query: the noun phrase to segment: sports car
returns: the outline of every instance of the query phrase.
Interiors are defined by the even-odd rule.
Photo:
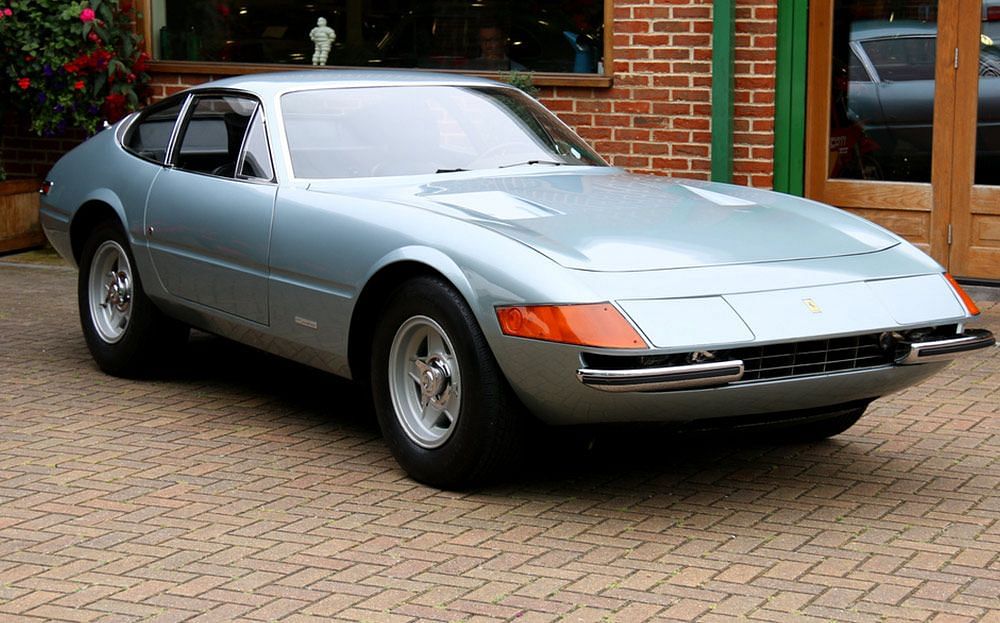
[[[79,313],[86,342],[100,369],[115,375],[137,375],[185,339],[191,326],[369,385],[380,427],[394,457],[413,478],[442,488],[465,487],[507,474],[537,420],[551,424],[663,422],[781,427],[794,438],[816,439],[838,434],[854,423],[872,400],[925,379],[956,355],[995,344],[989,331],[965,328],[978,309],[940,266],[898,236],[836,208],[767,191],[692,180],[632,175],[609,165],[542,105],[512,87],[484,79],[416,72],[318,71],[225,78],[169,97],[93,136],[59,160],[42,185],[41,219],[52,246],[79,268]]]

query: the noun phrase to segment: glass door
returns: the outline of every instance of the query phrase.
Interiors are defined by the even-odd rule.
[[[912,241],[957,276],[1000,281],[1000,0],[813,0],[810,4],[809,59],[805,195],[850,210],[883,225]]]
[[[963,0],[958,27],[957,56],[958,60],[955,113],[954,153],[956,163],[953,182],[953,241],[950,254],[950,270],[958,276],[996,280],[1000,279],[1000,0]]]

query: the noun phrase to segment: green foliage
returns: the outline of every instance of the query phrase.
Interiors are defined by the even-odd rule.
[[[132,0],[80,0],[76,1],[38,0],[0,0],[0,57],[5,59],[0,77],[0,92],[9,92],[9,97],[3,97],[5,107],[24,114],[30,121],[32,130],[41,135],[53,136],[75,128],[94,134],[102,120],[113,122],[138,106],[147,96],[149,77],[145,70],[148,57],[142,50],[142,42],[134,27],[136,11]]]
[[[540,90],[533,84],[532,74],[513,71],[501,75],[501,79],[511,85],[521,90],[528,95],[535,98]]]

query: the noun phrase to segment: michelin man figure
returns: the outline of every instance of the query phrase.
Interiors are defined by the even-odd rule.
[[[314,54],[312,58],[312,65],[317,66],[326,64],[332,45],[336,38],[336,34],[334,30],[327,26],[327,20],[321,16],[317,21],[317,26],[311,30],[309,36],[311,40],[315,45]]]

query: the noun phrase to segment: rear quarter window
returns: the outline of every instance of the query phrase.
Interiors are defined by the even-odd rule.
[[[131,126],[124,139],[124,145],[126,149],[136,155],[146,159],[161,163],[165,162],[170,139],[184,100],[178,101],[148,110]]]

